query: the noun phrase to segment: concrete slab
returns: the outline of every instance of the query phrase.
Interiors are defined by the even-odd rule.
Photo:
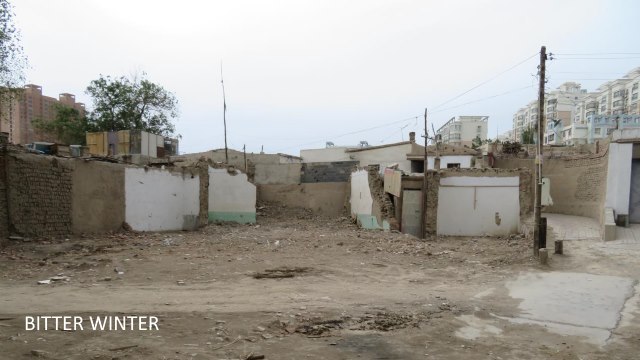
[[[547,218],[547,224],[553,232],[556,240],[576,240],[599,239],[601,238],[599,222],[595,219],[584,217],[559,214],[545,213],[542,216]]]
[[[549,330],[564,335],[585,336],[589,341],[603,346],[610,336],[612,331],[617,327],[621,317],[621,312],[627,300],[633,296],[634,292],[635,280],[628,278],[580,273],[550,272],[546,273],[525,273],[520,275],[515,280],[505,283],[511,298],[522,300],[518,307],[522,313],[514,318],[508,318],[511,322],[537,324],[545,327]]]
[[[477,317],[473,315],[460,315],[457,319],[462,321],[467,324],[456,331],[455,336],[468,340],[474,340],[481,337],[494,336],[502,334],[503,330],[493,325],[490,320],[482,319]]]
[[[640,252],[640,224],[630,224],[630,227],[616,227],[616,239],[612,241],[608,241],[605,243],[599,243],[591,246],[608,254],[627,254],[631,252]]]

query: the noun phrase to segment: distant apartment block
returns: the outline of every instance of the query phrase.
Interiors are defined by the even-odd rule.
[[[478,137],[482,140],[487,140],[488,124],[488,116],[459,116],[451,118],[451,119],[437,130],[437,134],[441,136],[442,143],[457,146],[461,146],[472,147],[472,143],[475,138]]]
[[[58,100],[52,97],[42,95],[42,87],[38,85],[30,84],[25,86],[21,94],[15,99],[1,104],[0,115],[0,131],[8,133],[10,142],[16,144],[25,144],[40,141],[56,142],[56,139],[49,135],[43,134],[33,127],[33,121],[40,118],[44,121],[52,121],[56,116],[54,104],[60,104],[65,105],[76,109],[82,113],[85,113],[85,104],[76,102],[74,94],[65,93],[59,94]]]
[[[513,129],[509,130],[507,130],[507,131],[501,134],[497,137],[497,140],[501,142],[512,141],[514,141],[515,137],[515,133]]]
[[[620,128],[639,127],[640,109],[639,95],[640,67],[631,71],[621,78],[604,83],[593,92],[588,92],[577,83],[573,82],[564,83],[556,90],[546,94],[545,105],[544,143],[550,145],[572,145],[586,143],[591,143],[598,139],[607,137],[613,130]],[[534,100],[514,114],[513,121],[514,140],[522,142],[522,134],[528,128],[535,129],[538,117],[538,101]]]

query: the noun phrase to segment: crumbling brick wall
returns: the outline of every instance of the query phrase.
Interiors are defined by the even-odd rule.
[[[427,171],[426,177],[427,177],[426,206],[426,217],[425,221],[426,225],[426,235],[435,235],[437,228],[437,218],[438,200],[438,196],[440,180],[440,172],[431,170],[432,171]]]
[[[72,180],[73,166],[69,160],[46,156],[29,154],[9,153],[7,157],[7,178],[8,194],[7,199],[9,211],[9,228],[12,233],[32,237],[63,237],[69,235],[72,231]]]
[[[209,209],[209,164],[206,160],[202,160],[197,162],[194,166],[199,176],[200,180],[199,205],[200,209],[198,219],[198,226],[201,227],[208,225]]]
[[[384,185],[380,175],[380,165],[370,165],[367,167],[369,188],[373,199],[373,207],[372,211],[374,216],[378,219],[378,223],[382,224],[384,220],[388,221],[392,229],[397,230],[399,229],[398,221],[395,218],[395,210],[394,205],[389,196],[384,190]]]

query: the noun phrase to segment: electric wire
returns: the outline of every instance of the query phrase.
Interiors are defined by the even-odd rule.
[[[494,80],[507,72],[512,70],[530,60],[539,54],[537,51],[536,53],[519,62],[505,70],[473,87],[467,90],[460,94],[455,96],[448,100],[434,107],[433,110],[435,110],[448,103],[459,98],[476,89]]]

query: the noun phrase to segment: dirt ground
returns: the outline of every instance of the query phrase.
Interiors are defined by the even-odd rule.
[[[631,323],[604,346],[595,346],[578,337],[553,334],[541,326],[501,322],[500,333],[468,340],[458,335],[466,317],[490,318],[497,314],[509,316],[517,312],[518,301],[507,296],[504,283],[522,271],[548,271],[533,258],[530,241],[520,236],[428,239],[424,241],[400,233],[360,230],[346,218],[320,218],[306,211],[269,204],[261,204],[257,225],[214,224],[194,232],[148,233],[125,232],[57,240],[13,241],[0,252],[0,359],[46,358],[51,359],[622,359],[636,359],[640,353],[640,330]],[[25,316],[41,315],[103,316],[110,315],[146,315],[159,317],[159,330],[91,331],[87,329],[72,331],[25,331]],[[626,262],[592,253],[586,245],[567,245],[567,257],[553,260],[552,265],[565,271],[596,270],[611,274],[639,276]],[[36,282],[53,278],[49,285]]]

